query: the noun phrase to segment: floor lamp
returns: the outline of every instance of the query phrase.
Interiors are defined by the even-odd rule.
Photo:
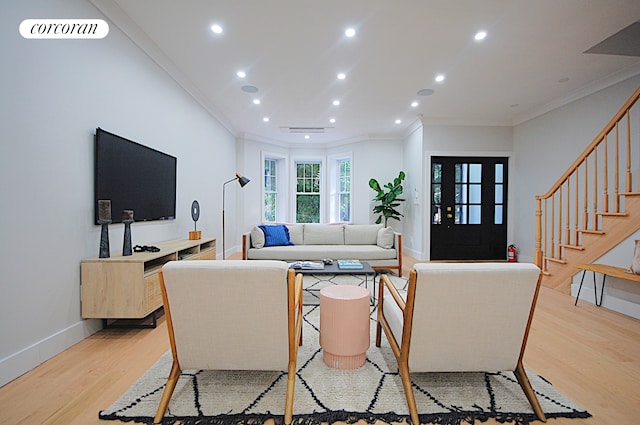
[[[242,176],[237,172],[234,178],[227,181],[223,184],[223,193],[222,216],[222,223],[223,231],[222,235],[223,243],[223,260],[226,259],[225,234],[225,189],[227,184],[236,180],[237,180],[241,187],[244,187],[250,180],[247,178]]]

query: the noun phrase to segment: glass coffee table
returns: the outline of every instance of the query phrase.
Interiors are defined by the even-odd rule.
[[[360,262],[363,267],[359,269],[343,269],[338,266],[337,260],[333,260],[333,264],[325,264],[323,269],[310,269],[296,268],[295,271],[303,275],[314,275],[318,276],[327,275],[334,275],[338,276],[343,275],[361,275],[365,277],[364,283],[365,285],[365,289],[369,290],[368,285],[368,277],[372,275],[372,285],[373,287],[371,299],[372,299],[371,305],[375,305],[375,278],[376,272],[372,268],[368,262],[362,261]],[[314,289],[306,289],[310,291]]]

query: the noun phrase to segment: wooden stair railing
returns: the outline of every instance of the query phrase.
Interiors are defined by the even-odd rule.
[[[624,217],[631,213],[625,207],[630,196],[640,195],[640,103],[636,104],[640,96],[640,85],[604,128],[593,140],[585,150],[545,194],[536,196],[536,225],[534,261],[542,270],[545,276],[542,284],[559,288],[565,286],[567,282],[551,282],[554,276],[566,281],[576,271],[568,264],[567,257],[576,257],[578,253],[589,249],[585,244],[585,235],[599,235],[606,238],[607,217]],[[588,257],[593,259],[585,262],[593,261],[606,252],[593,252],[598,247],[592,247]],[[633,178],[634,171],[639,179],[634,193]],[[608,241],[606,245],[609,249],[612,241]],[[566,270],[561,273],[556,272],[561,268]]]

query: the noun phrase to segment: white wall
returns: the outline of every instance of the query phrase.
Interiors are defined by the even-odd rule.
[[[220,200],[222,180],[236,171],[233,161],[220,161],[220,158],[235,158],[235,140],[225,129],[112,24],[108,36],[101,40],[25,40],[18,33],[19,22],[28,18],[106,18],[87,2],[74,0],[32,0],[28,2],[3,2],[0,8],[0,55],[4,58],[2,63],[0,126],[3,132],[0,160],[0,182],[2,189],[0,264],[0,386],[85,337],[101,326],[97,320],[83,321],[80,316],[80,262],[84,258],[97,256],[100,232],[93,222],[93,134],[97,126],[178,157],[177,219],[171,222],[133,223],[132,244],[151,244],[164,240],[186,237],[193,226],[189,211],[193,199],[199,199],[202,211],[199,227],[205,236],[220,238],[221,233]],[[122,243],[122,224],[110,226],[111,247],[116,251]]]
[[[431,156],[492,156],[509,158],[509,172],[507,238],[508,245],[513,239],[513,206],[516,196],[513,174],[513,132],[512,127],[496,126],[462,126],[432,125],[424,124],[423,133],[424,181],[430,181]],[[429,214],[423,214],[423,255],[419,258],[430,259],[430,219]],[[426,187],[424,191],[424,204],[423,211],[430,211],[430,188]]]
[[[425,183],[430,181],[430,173],[424,174],[423,159],[423,128],[422,123],[418,122],[410,133],[403,141],[403,168],[407,175],[404,186],[404,196],[406,200],[404,205],[403,234],[403,252],[416,258],[423,258],[423,251],[424,211],[429,211],[430,193],[429,184]]]

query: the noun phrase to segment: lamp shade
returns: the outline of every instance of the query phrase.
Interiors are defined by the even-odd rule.
[[[237,173],[236,176],[241,187],[243,187],[248,183],[251,181],[247,178]]]

